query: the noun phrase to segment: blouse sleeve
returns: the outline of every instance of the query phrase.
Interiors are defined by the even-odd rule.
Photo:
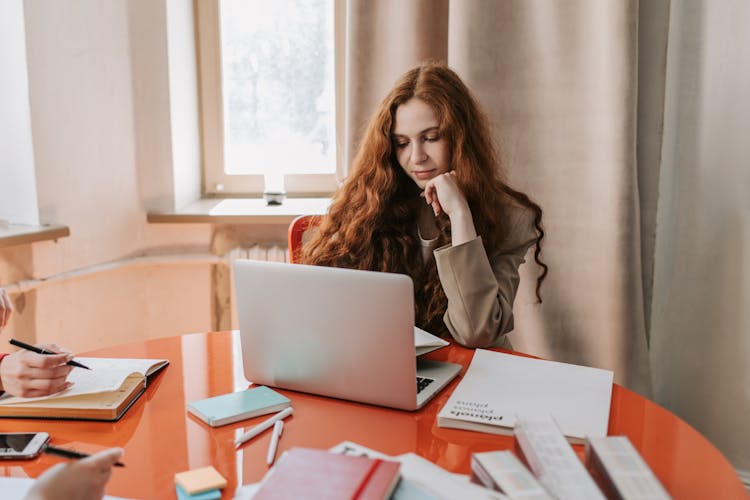
[[[3,358],[4,358],[10,353],[0,353],[0,363],[2,362]],[[0,381],[0,396],[4,394],[4,390],[2,388],[2,384]]]
[[[519,283],[519,266],[524,263],[527,250],[536,241],[537,235],[533,225],[525,218],[515,224],[509,241],[489,257],[480,237],[455,247],[445,246],[435,250],[434,255],[440,280],[448,300],[444,321],[451,334],[457,342],[468,347],[511,347],[505,335],[513,329],[513,304]]]

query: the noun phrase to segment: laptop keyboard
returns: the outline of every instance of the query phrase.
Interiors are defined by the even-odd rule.
[[[417,393],[419,393],[435,380],[433,379],[426,378],[420,377],[416,377],[417,389]]]

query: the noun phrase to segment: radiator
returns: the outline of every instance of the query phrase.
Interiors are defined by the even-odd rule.
[[[232,261],[236,259],[247,259],[263,261],[284,262],[289,262],[289,254],[286,246],[275,244],[256,244],[246,248],[236,248],[229,252],[229,260]]]
[[[287,247],[279,244],[267,243],[263,244],[256,244],[246,247],[236,247],[226,254],[229,265],[229,273],[218,279],[223,285],[214,284],[219,296],[216,301],[221,307],[217,308],[214,330],[239,329],[236,306],[232,306],[236,300],[234,296],[234,280],[231,270],[231,263],[238,259],[247,259],[263,261],[289,262]]]

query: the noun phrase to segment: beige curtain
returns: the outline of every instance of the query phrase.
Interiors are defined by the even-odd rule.
[[[532,293],[536,266],[525,265],[523,283],[516,302],[516,326],[512,342],[520,350],[548,358],[613,369],[618,382],[645,394],[651,394],[641,286],[637,176],[635,171],[637,2],[586,0],[558,2],[520,0],[510,1],[476,0],[421,2],[355,0],[348,2],[350,27],[347,66],[347,111],[350,154],[356,147],[361,127],[382,95],[404,70],[426,57],[447,60],[475,91],[497,125],[497,134],[513,183],[536,199],[545,211],[546,238],[543,257],[552,270],[543,287],[543,304],[537,304]]]
[[[732,462],[745,484],[750,488],[750,290],[750,99],[750,3],[745,0],[690,0],[670,3],[663,114],[663,142],[659,164],[658,206],[655,228],[654,279],[651,311],[651,356],[654,375],[654,395],[657,401],[682,417],[709,438]]]

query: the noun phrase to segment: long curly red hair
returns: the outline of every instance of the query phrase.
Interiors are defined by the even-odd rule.
[[[445,335],[448,331],[441,318],[447,308],[447,299],[440,283],[435,264],[423,266],[417,226],[420,188],[405,174],[397,159],[392,135],[397,107],[416,96],[433,109],[439,124],[439,134],[447,140],[456,181],[466,198],[473,216],[475,227],[488,251],[497,248],[508,235],[508,207],[513,204],[529,208],[535,215],[535,225],[538,234],[534,257],[543,270],[537,281],[536,293],[540,301],[540,285],[547,273],[547,267],[540,259],[541,241],[544,236],[541,208],[524,194],[511,188],[505,180],[492,138],[488,119],[471,92],[454,71],[442,63],[426,62],[412,69],[402,76],[380,104],[369,123],[347,178],[334,195],[328,213],[321,218],[318,228],[301,250],[301,263],[408,274],[415,284],[415,324],[434,333]],[[450,223],[446,216],[437,219],[439,231],[438,247],[451,242]]]

